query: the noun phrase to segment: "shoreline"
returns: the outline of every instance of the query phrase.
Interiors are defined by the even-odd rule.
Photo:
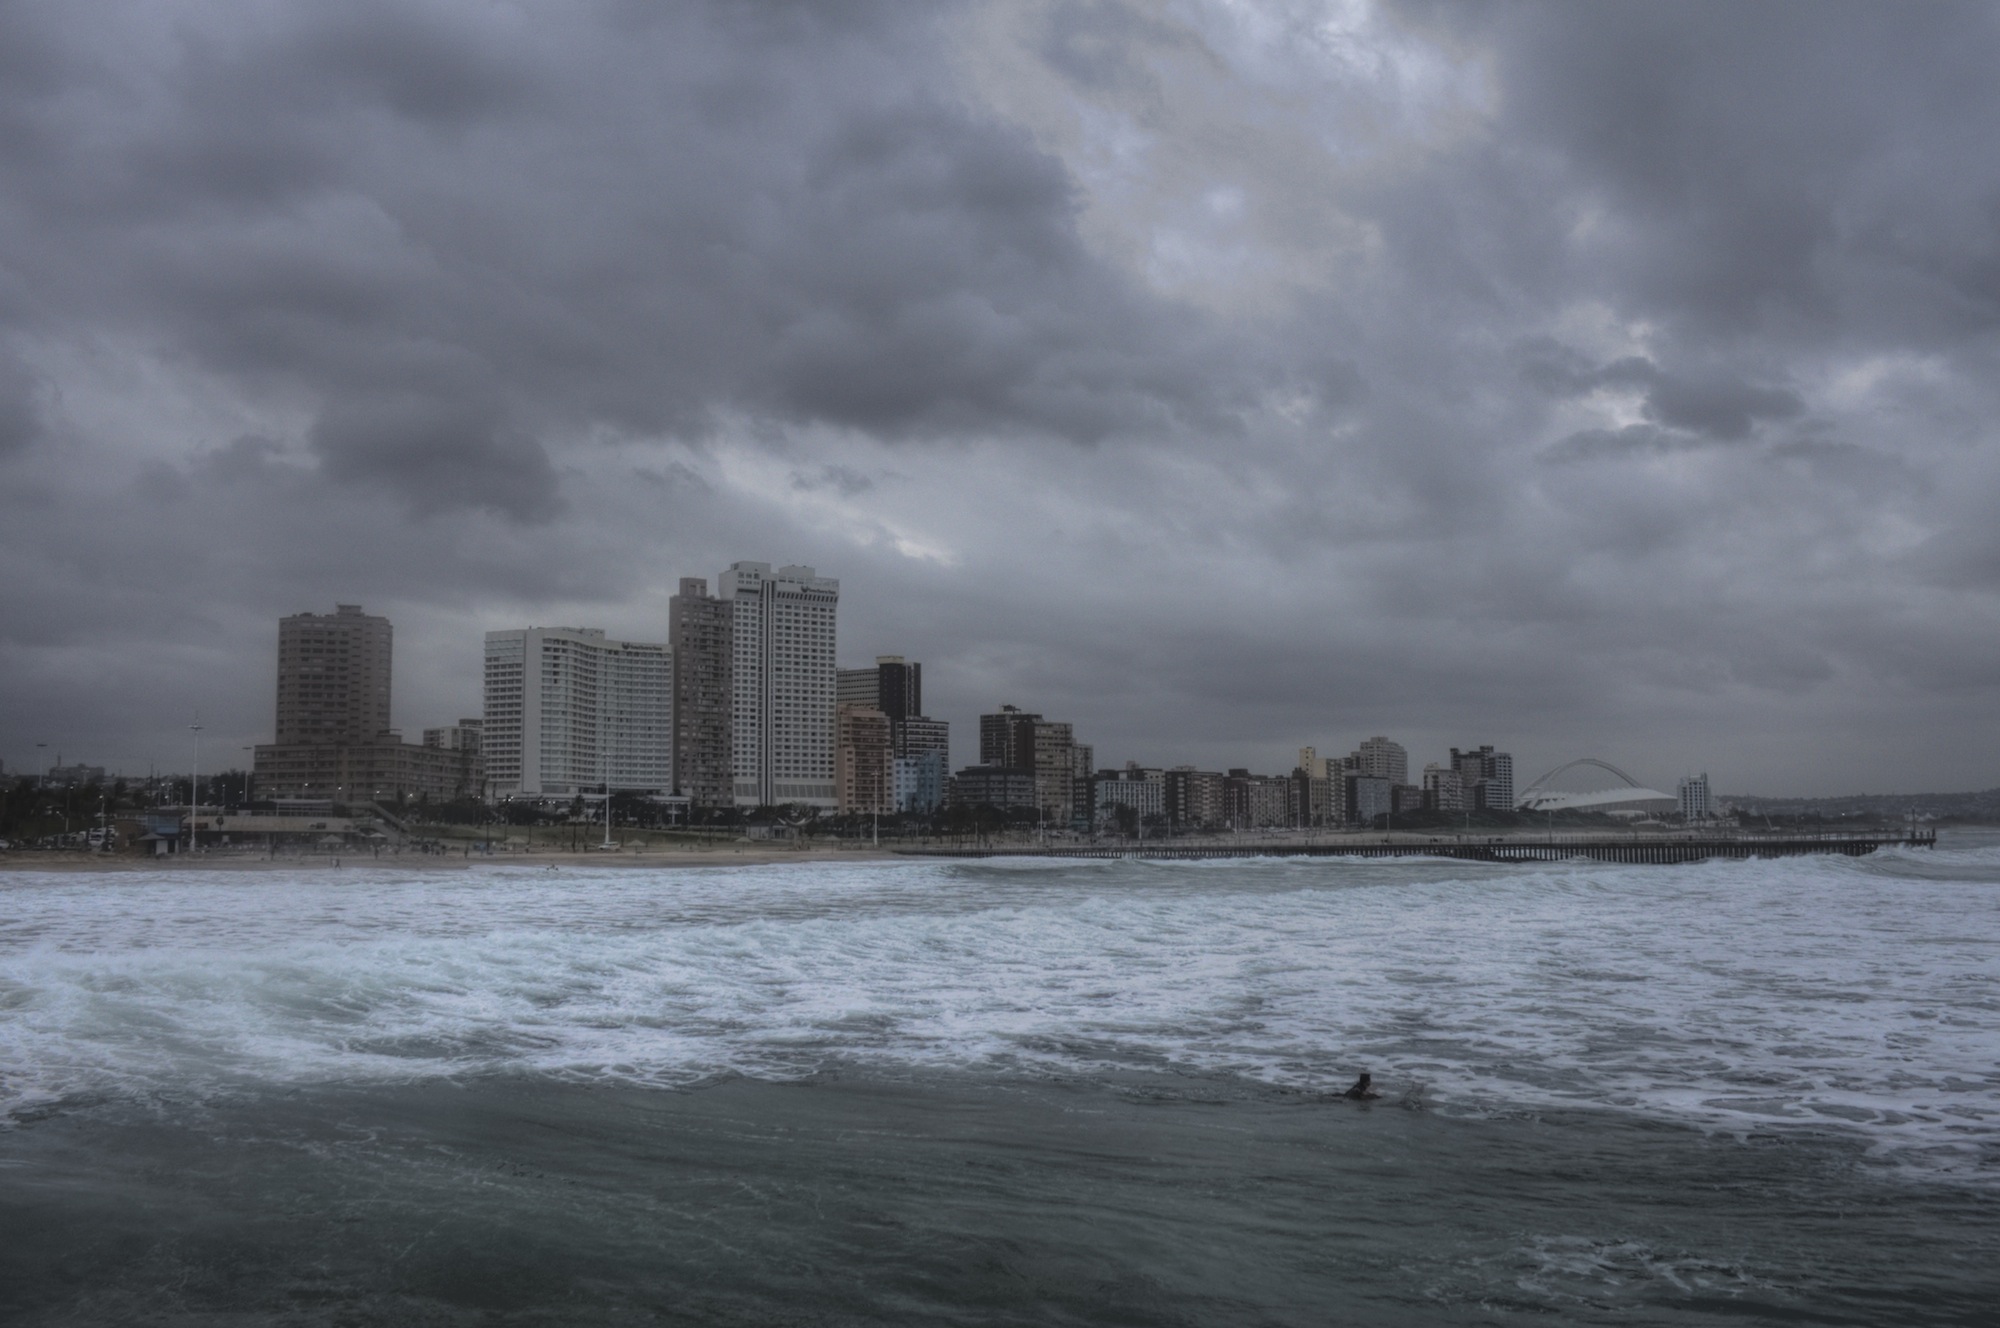
[[[219,871],[348,870],[387,868],[421,871],[463,871],[476,866],[662,868],[765,866],[792,863],[804,865],[857,861],[914,861],[885,849],[788,850],[758,847],[729,850],[667,850],[472,854],[356,853],[266,856],[262,854],[208,853],[149,857],[93,854],[61,850],[15,851],[0,854],[0,873],[111,874],[192,870]]]
[[[1107,844],[1045,845],[1027,843],[974,846],[867,844],[790,848],[758,843],[733,843],[704,848],[632,846],[613,851],[538,848],[488,853],[355,852],[265,855],[261,852],[212,851],[157,857],[58,850],[0,850],[0,872],[91,874],[183,871],[257,871],[392,868],[419,871],[464,871],[474,866],[654,868],[737,867],[854,862],[968,862],[1010,857],[1084,860],[1125,857],[1179,856],[1159,843],[1119,846]],[[1191,838],[1174,843],[1191,857],[1224,858],[1370,856],[1387,846],[1386,856],[1404,856],[1434,845],[1453,858],[1455,841],[1420,833],[1356,836],[1350,846],[1333,837],[1330,851],[1312,852],[1306,838],[1279,838],[1233,843]],[[1475,837],[1465,844],[1530,845],[1544,841],[1543,836],[1519,832]],[[1678,836],[1639,836],[1617,842],[1672,844]],[[1574,843],[1580,836],[1557,836],[1556,845]],[[1753,842],[1765,836],[1743,836]]]

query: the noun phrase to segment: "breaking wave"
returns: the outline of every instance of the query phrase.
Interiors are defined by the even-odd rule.
[[[1805,1126],[1860,1133],[1881,1156],[1930,1171],[1990,1177],[2000,1132],[2000,845],[1832,858],[1659,867],[1270,860],[1227,863],[905,862],[677,870],[520,868],[0,876],[0,1110],[18,1113],[83,1095],[194,1097],[258,1086],[510,1073],[674,1087],[730,1074],[793,1079],[845,1068],[1084,1076],[1140,1071],[1227,1077],[1274,1088],[1322,1091],[1367,1068],[1390,1088],[1420,1083],[1441,1108],[1471,1113],[1607,1108],[1742,1133]]]

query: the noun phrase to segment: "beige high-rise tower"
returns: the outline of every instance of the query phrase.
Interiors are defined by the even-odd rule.
[[[280,619],[275,739],[277,746],[377,743],[390,731],[392,628],[387,618],[364,614],[360,605],[338,605],[334,615],[296,614]]]
[[[255,785],[261,797],[322,799],[336,804],[416,797],[442,802],[483,796],[483,765],[464,732],[448,744],[443,737],[425,746],[404,743],[391,728],[392,627],[386,618],[364,614],[360,605],[339,605],[332,615],[302,613],[280,618],[274,743],[256,745],[254,757]]]

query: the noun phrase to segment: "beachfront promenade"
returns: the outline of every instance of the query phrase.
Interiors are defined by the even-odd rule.
[[[1248,857],[1426,857],[1498,862],[1557,861],[1579,858],[1616,863],[1677,864],[1718,858],[1741,859],[1822,854],[1864,856],[1885,845],[1934,849],[1936,831],[1913,832],[1800,835],[1670,836],[1542,836],[1371,839],[1359,836],[1301,842],[1261,841],[1250,843],[1174,843],[1057,847],[1018,846],[897,848],[897,853],[913,856],[964,858],[1017,857],[1178,860]]]

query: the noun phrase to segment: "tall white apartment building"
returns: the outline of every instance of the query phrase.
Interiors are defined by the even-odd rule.
[[[1408,760],[1406,748],[1384,736],[1377,735],[1364,740],[1353,755],[1354,769],[1361,773],[1386,779],[1393,785],[1408,785]]]
[[[1677,793],[1680,813],[1687,821],[1700,821],[1709,819],[1714,815],[1708,775],[1705,773],[1683,777],[1679,782]]]
[[[1467,809],[1465,780],[1457,768],[1444,766],[1434,762],[1426,765],[1422,773],[1425,804],[1427,809],[1445,812],[1459,812]]]
[[[486,774],[493,797],[567,797],[601,790],[669,792],[673,789],[673,674],[671,649],[663,644],[611,640],[598,628],[530,628],[485,634],[485,701],[482,748],[487,755]]]
[[[732,776],[736,804],[745,807],[796,802],[833,811],[838,805],[835,783],[836,621],[839,587],[837,579],[820,577],[810,565],[773,568],[767,563],[737,562],[718,577],[718,598],[732,603]]]

